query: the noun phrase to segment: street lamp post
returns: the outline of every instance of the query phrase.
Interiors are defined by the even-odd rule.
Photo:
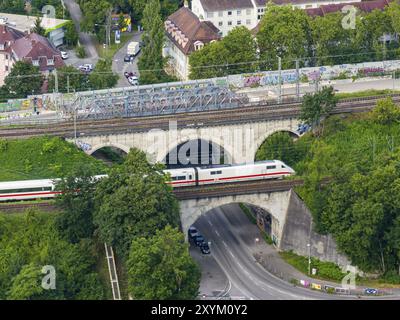
[[[308,250],[308,274],[311,275],[311,244],[309,243],[307,244]]]
[[[281,65],[281,58],[280,56],[276,56],[278,59],[278,101],[279,105],[281,102],[282,92],[281,81],[282,83],[281,70],[282,66]]]

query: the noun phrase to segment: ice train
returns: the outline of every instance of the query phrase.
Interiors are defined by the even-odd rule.
[[[181,187],[195,186],[213,184],[239,182],[243,181],[267,179],[280,179],[295,173],[293,169],[281,161],[277,160],[268,160],[252,163],[254,164],[230,165],[219,165],[173,169],[164,170],[165,173],[170,175],[170,179],[167,183],[173,186],[174,188]],[[7,201],[30,200],[44,198],[52,198],[62,192],[55,190],[55,185],[59,179],[42,179],[40,180],[30,180],[6,182],[0,182],[0,201]],[[100,179],[106,175],[95,176]]]

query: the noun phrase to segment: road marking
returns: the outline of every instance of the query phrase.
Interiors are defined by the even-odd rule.
[[[207,222],[208,222],[210,226],[214,226],[213,225],[210,220],[207,220]]]
[[[216,229],[215,232],[216,233],[219,238],[220,236],[220,235],[218,231]]]
[[[227,247],[228,247],[225,241],[223,239],[222,242],[226,248]]]

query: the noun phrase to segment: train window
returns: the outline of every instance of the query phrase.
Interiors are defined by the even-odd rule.
[[[1,194],[16,193],[35,192],[40,191],[50,191],[53,189],[50,187],[35,187],[37,188],[32,188],[14,189],[0,190],[0,192]]]
[[[211,171],[210,174],[213,175],[222,174],[222,171],[220,170],[216,171]]]
[[[172,181],[182,180],[186,180],[186,176],[174,176],[176,177],[172,177]]]
[[[276,169],[276,166],[266,166],[266,169]]]
[[[189,175],[189,179],[191,180],[192,179],[192,175]]]
[[[285,165],[281,165],[282,168],[286,168],[286,166]]]

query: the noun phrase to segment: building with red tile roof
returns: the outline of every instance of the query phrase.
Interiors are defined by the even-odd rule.
[[[163,52],[163,57],[169,57],[169,67],[170,71],[183,80],[187,80],[189,75],[189,55],[193,52],[200,49],[206,44],[220,39],[219,30],[210,21],[201,21],[191,10],[186,7],[183,7],[168,17],[164,24],[167,40]]]

